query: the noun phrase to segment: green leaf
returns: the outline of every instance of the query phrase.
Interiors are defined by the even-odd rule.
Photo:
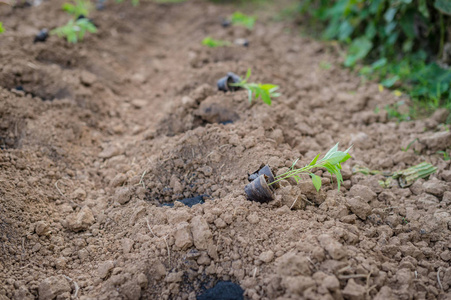
[[[3,33],[5,31],[3,25],[2,21],[1,23],[0,21],[0,33]]]
[[[338,143],[330,149],[326,154],[322,160],[324,160],[328,159],[331,155],[337,151],[339,143]]]
[[[441,12],[448,15],[451,15],[451,1],[447,0],[435,0],[434,5],[435,8]]]
[[[256,21],[256,17],[246,15],[240,12],[234,12],[230,18],[232,24],[236,25],[243,26],[249,29],[253,29],[254,25]]]
[[[320,189],[322,184],[321,179],[322,178],[312,173],[308,174],[311,176],[313,184],[317,191],[318,193]]]
[[[397,75],[386,79],[381,82],[381,84],[385,87],[389,88],[393,86],[399,79],[399,75],[398,77]]]
[[[419,4],[418,9],[423,16],[428,19],[430,15],[428,10],[426,0],[419,0]]]
[[[249,67],[246,74],[245,81],[246,81],[250,78],[251,74],[251,70]]]
[[[311,162],[308,166],[312,166],[315,165],[320,155],[319,153]]]
[[[348,54],[346,59],[345,62],[345,66],[352,66],[359,60],[365,57],[369,52],[372,49],[373,45],[371,41],[367,38],[365,37],[361,37],[356,39],[351,43],[351,44],[348,50]]]

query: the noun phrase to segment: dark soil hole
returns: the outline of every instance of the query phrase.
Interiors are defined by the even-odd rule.
[[[197,296],[197,300],[240,300],[244,299],[244,291],[239,285],[229,281],[218,281],[215,286],[207,290],[203,293],[201,295]]]
[[[197,204],[201,204],[205,203],[204,199],[210,197],[207,195],[202,195],[191,198],[185,198],[180,200],[176,200],[176,202],[179,202],[189,207],[191,207]],[[173,207],[174,205],[174,203],[162,203],[162,206],[166,206]]]

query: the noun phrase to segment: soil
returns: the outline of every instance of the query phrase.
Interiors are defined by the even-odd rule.
[[[0,37],[0,299],[194,299],[220,280],[240,284],[246,299],[451,299],[451,161],[436,151],[447,151],[451,146],[451,133],[445,123],[449,112],[440,110],[430,118],[400,123],[389,119],[383,107],[406,99],[378,89],[377,83],[364,81],[353,72],[342,68],[334,46],[300,36],[293,22],[277,22],[263,13],[252,31],[237,27],[222,28],[221,20],[238,8],[197,0],[179,4],[157,4],[144,1],[139,5],[107,3],[104,10],[91,14],[100,31],[74,46],[52,35],[45,42],[33,43],[35,35],[43,28],[53,28],[68,22],[59,1],[44,1],[38,7],[0,8],[0,18],[6,30]],[[249,175],[265,163],[280,175],[299,157],[298,167],[308,162],[320,152],[324,153],[338,141],[342,150],[353,144],[352,159],[343,165],[344,185],[339,189],[321,169],[315,172],[323,178],[323,188],[318,194],[308,178],[299,184],[285,180],[275,192],[275,200],[264,204],[248,201],[243,190]],[[216,81],[230,72],[243,75],[252,67],[252,81],[279,84],[282,95],[269,107],[259,100],[249,104],[246,91],[217,92]],[[351,170],[357,165],[392,173],[425,161],[439,168],[428,180],[422,179],[403,189],[393,180],[385,189],[378,183],[384,176],[355,174]],[[250,47],[206,48],[199,43],[206,36],[229,40],[248,38]],[[198,197],[206,202],[189,207],[177,200]],[[322,67],[326,61],[332,68]]]

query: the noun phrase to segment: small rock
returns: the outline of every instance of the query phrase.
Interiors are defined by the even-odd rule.
[[[354,300],[360,300],[365,298],[365,294],[366,290],[363,286],[357,284],[354,280],[355,279],[349,279],[347,284],[344,290],[343,291],[343,295],[345,299]]]
[[[67,218],[67,224],[69,229],[75,232],[86,230],[95,222],[95,219],[93,214],[90,208],[86,206],[84,206],[79,212],[71,215]]]
[[[311,275],[310,263],[306,257],[300,254],[296,254],[292,252],[288,252],[278,259],[279,261],[277,268],[277,272],[279,275],[290,276],[295,276],[302,275],[306,276]]]
[[[180,209],[172,210],[168,210],[166,213],[167,219],[169,224],[174,225],[184,222],[188,222],[191,220],[192,216],[188,211],[189,210],[182,208],[178,208]]]
[[[208,223],[200,216],[195,216],[191,221],[191,230],[194,242],[195,247],[199,250],[206,250],[210,241],[212,238],[212,233],[209,228]]]
[[[172,283],[173,282],[180,282],[182,281],[184,272],[182,271],[178,272],[169,273],[164,281]]]
[[[424,137],[420,139],[420,143],[424,145],[430,150],[434,152],[442,150],[445,150],[451,147],[451,132],[445,131],[443,132],[438,132],[433,134],[429,134]]]
[[[148,285],[148,281],[147,276],[143,273],[139,273],[137,277],[137,281],[141,288],[146,289]]]
[[[131,101],[131,103],[136,109],[140,109],[144,107],[148,104],[148,101],[143,99],[135,99]]]
[[[396,298],[394,296],[392,291],[390,287],[387,286],[383,286],[377,294],[374,299],[375,300],[395,300]]]
[[[270,250],[264,252],[262,252],[259,257],[259,259],[265,263],[268,263],[272,261],[274,257],[274,252]]]
[[[100,279],[104,279],[103,280],[107,278],[114,267],[114,265],[113,261],[107,261],[105,262],[99,266],[97,271],[100,278]]]
[[[446,170],[441,173],[441,177],[444,181],[449,182],[451,182],[451,170]]]
[[[81,75],[80,76],[80,82],[85,85],[90,86],[95,83],[97,78],[96,77],[95,75],[87,71],[82,71]]]
[[[371,214],[372,210],[370,205],[359,197],[353,197],[355,198],[347,199],[347,203],[349,207],[350,210],[361,219],[364,220]]]
[[[345,257],[347,254],[345,247],[342,244],[335,240],[330,236],[326,234],[323,234],[317,237],[321,245],[328,253],[333,259],[338,260]]]
[[[116,201],[122,205],[123,205],[130,201],[132,194],[132,192],[130,188],[128,187],[123,187],[116,189],[116,191],[114,197],[113,197],[115,201]]]
[[[377,195],[377,194],[372,191],[369,187],[362,185],[359,184],[352,186],[349,192],[349,196],[355,197],[359,197],[363,200],[367,202],[367,203],[372,201],[376,199]]]
[[[38,290],[39,296],[39,300],[52,300],[58,297],[58,296],[67,292],[71,292],[71,288],[69,283],[67,279],[61,275],[49,277],[43,280],[39,285]]]
[[[182,222],[177,225],[174,237],[175,239],[175,246],[181,250],[185,250],[189,248],[193,245],[193,238],[191,233],[189,224],[186,222]]]
[[[98,157],[106,159],[122,154],[120,148],[114,145],[108,145],[103,151],[99,153]]]
[[[185,97],[182,97],[181,101],[184,107],[188,108],[192,108],[195,107],[196,103],[197,102],[193,99],[187,96],[183,96]]]
[[[132,251],[134,243],[134,240],[133,240],[129,238],[126,238],[122,239],[122,247],[124,254],[130,253]]]
[[[250,214],[247,218],[247,220],[250,222],[248,223],[255,224],[259,222],[259,218],[257,214],[255,213]]]
[[[38,221],[36,224],[35,231],[39,236],[46,236],[50,234],[51,232],[49,226],[46,222],[42,221]]]
[[[423,187],[426,193],[428,193],[440,198],[442,197],[447,188],[445,183],[441,181],[437,180],[429,180],[431,181],[426,181],[423,185]]]
[[[322,287],[323,285],[327,290],[331,291],[335,291],[339,289],[340,288],[340,284],[337,278],[333,275],[328,275],[330,276],[325,277],[322,283]]]
[[[86,197],[86,193],[82,188],[78,188],[71,194],[71,198],[75,200],[84,200]]]
[[[123,185],[127,180],[127,176],[125,174],[121,173],[119,174],[118,174],[111,180],[110,185],[112,187],[117,187]]]

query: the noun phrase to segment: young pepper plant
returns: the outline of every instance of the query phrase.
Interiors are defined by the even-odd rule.
[[[66,38],[69,43],[76,43],[84,38],[86,32],[95,33],[98,31],[94,24],[87,19],[83,18],[83,19],[74,20],[70,20],[66,25],[57,28],[51,31],[50,34],[55,35]]]
[[[322,185],[320,177],[312,173],[311,170],[315,168],[323,168],[327,170],[331,175],[335,175],[337,179],[338,189],[340,189],[341,184],[343,180],[341,173],[341,164],[351,158],[351,156],[348,152],[352,146],[345,151],[338,151],[338,143],[333,147],[332,147],[322,159],[318,160],[320,155],[319,153],[311,162],[311,163],[301,168],[295,168],[296,163],[299,159],[295,160],[290,169],[286,172],[275,177],[275,181],[269,184],[270,185],[283,180],[290,178],[294,178],[298,184],[301,179],[300,175],[306,174],[310,175],[313,184],[317,191],[319,191]]]
[[[90,12],[91,11],[93,7],[92,3],[88,0],[75,0],[75,4],[71,3],[64,3],[62,7],[62,9],[72,16],[76,19],[80,17],[88,17]]]
[[[251,75],[251,69],[248,69],[245,79],[238,83],[229,84],[236,87],[240,87],[246,89],[248,92],[249,101],[251,104],[254,96],[256,99],[261,98],[263,102],[267,104],[267,105],[271,105],[272,101],[271,99],[280,96],[280,93],[275,92],[279,89],[279,86],[272,84],[267,84],[249,83],[247,82]]]

